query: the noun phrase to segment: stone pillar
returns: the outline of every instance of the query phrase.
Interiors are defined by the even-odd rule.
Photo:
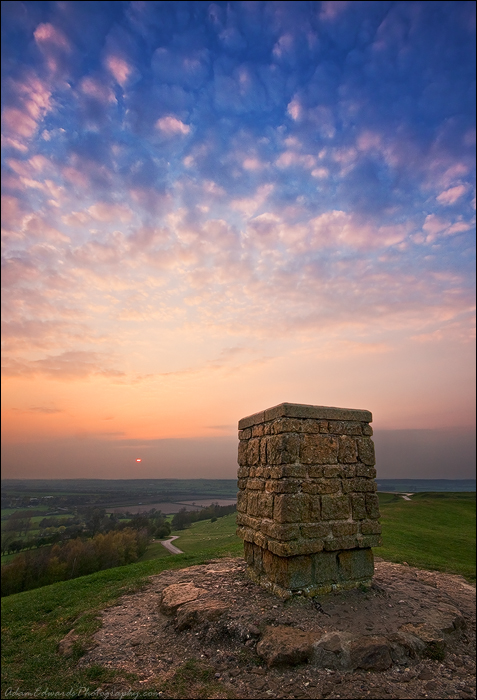
[[[372,416],[370,411],[284,403],[239,420],[237,534],[244,539],[245,556],[251,578],[284,598],[296,593],[313,595],[370,584],[375,569],[371,547],[380,544],[379,504],[377,495],[374,447],[371,426]]]

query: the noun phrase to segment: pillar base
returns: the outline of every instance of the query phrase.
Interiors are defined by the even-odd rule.
[[[248,565],[248,574],[252,580],[282,598],[288,598],[294,595],[314,596],[329,593],[336,590],[348,590],[359,587],[370,587],[374,571],[374,560],[371,548],[332,551],[292,557],[281,557],[253,543],[244,542],[245,558]]]

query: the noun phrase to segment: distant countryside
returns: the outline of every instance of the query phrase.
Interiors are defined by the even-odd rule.
[[[2,531],[1,544],[2,566],[2,596],[8,595],[126,565],[176,558],[160,542],[174,535],[176,544],[184,554],[199,557],[227,554],[242,556],[243,543],[235,534],[236,480],[185,480],[164,479],[152,480],[6,480],[2,482]],[[382,545],[374,549],[375,555],[390,561],[405,562],[415,566],[461,574],[471,581],[475,581],[475,480],[378,480],[382,528]]]

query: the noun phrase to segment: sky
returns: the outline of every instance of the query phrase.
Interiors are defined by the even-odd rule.
[[[471,478],[475,411],[475,2],[450,2],[185,2],[2,2],[2,427],[4,478],[235,478],[238,419],[283,402],[366,409],[373,413],[380,477]]]

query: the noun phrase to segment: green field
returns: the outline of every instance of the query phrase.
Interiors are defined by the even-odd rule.
[[[475,534],[476,518],[476,494],[471,492],[448,493],[444,492],[423,493],[414,494],[409,502],[394,494],[379,494],[381,515],[383,546],[374,548],[375,555],[389,561],[404,562],[416,567],[449,572],[463,575],[470,581],[475,581],[476,573],[476,538]]]
[[[122,676],[132,688],[140,690],[136,697],[141,697],[140,686],[136,679],[119,671],[111,671],[98,666],[81,670],[75,665],[92,635],[100,625],[98,614],[101,609],[114,604],[122,593],[139,589],[150,575],[171,568],[181,568],[205,562],[217,556],[242,556],[243,544],[235,534],[235,514],[217,520],[196,522],[189,529],[173,532],[180,537],[173,543],[185,552],[180,555],[170,555],[158,541],[152,543],[140,562],[2,598],[2,626],[3,642],[2,687],[5,696],[9,687],[28,697],[32,690],[38,689],[63,696],[81,687],[89,688],[91,694],[103,684]],[[380,494],[383,534],[383,546],[374,549],[376,555],[391,561],[404,562],[423,568],[440,570],[464,575],[470,581],[475,580],[475,493],[424,493],[414,495],[409,502],[394,494]],[[73,627],[80,636],[72,658],[65,658],[57,653],[57,644]]]

